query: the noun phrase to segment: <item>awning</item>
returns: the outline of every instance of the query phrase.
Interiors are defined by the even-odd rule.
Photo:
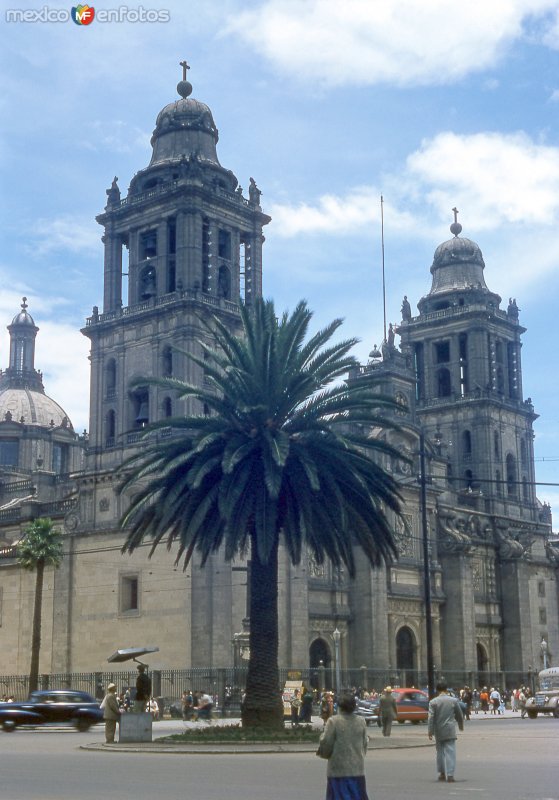
[[[111,663],[118,663],[130,660],[136,661],[140,656],[159,651],[159,647],[132,647],[128,648],[119,649],[106,660]]]

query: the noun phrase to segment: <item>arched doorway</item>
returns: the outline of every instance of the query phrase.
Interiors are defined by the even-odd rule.
[[[396,665],[403,686],[415,685],[416,657],[416,640],[411,628],[404,626],[398,630],[396,637]]]
[[[478,685],[483,686],[488,684],[488,675],[487,671],[488,665],[488,657],[486,649],[479,641],[476,646],[478,677]]]
[[[330,674],[332,663],[332,656],[330,648],[327,642],[324,639],[318,638],[311,643],[309,650],[310,672],[310,684],[313,689],[321,690],[327,688],[322,683],[327,680]]]

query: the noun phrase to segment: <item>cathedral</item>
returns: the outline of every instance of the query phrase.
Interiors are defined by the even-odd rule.
[[[120,554],[124,538],[118,522],[130,498],[119,493],[119,467],[140,448],[145,425],[186,413],[209,413],[144,380],[173,376],[203,385],[205,371],[183,354],[190,351],[203,358],[200,342],[210,340],[199,319],[213,314],[234,331],[240,330],[239,297],[249,306],[262,292],[264,228],[272,221],[261,208],[260,190],[252,177],[245,192],[232,172],[220,164],[217,153],[218,131],[210,108],[194,98],[185,71],[177,95],[157,116],[149,165],[135,174],[124,197],[115,176],[98,221],[103,230],[104,288],[102,307],[95,305],[82,330],[91,343],[90,433],[78,436],[62,407],[47,395],[33,356],[38,329],[25,300],[9,326],[9,365],[0,378],[0,676],[28,674],[35,577],[18,566],[15,547],[28,523],[39,516],[52,518],[64,536],[64,557],[59,568],[46,570],[40,672],[46,676],[106,671],[108,658],[118,647],[155,646],[149,666],[156,670],[228,669],[246,660],[249,625],[246,603],[247,561],[241,558],[230,564],[216,553],[203,569],[194,561],[186,571],[175,565],[175,554],[162,546],[148,559],[149,543],[131,556]],[[519,310],[514,299],[502,308],[502,298],[487,286],[480,246],[463,236],[456,212],[450,239],[437,247],[431,268],[431,285],[414,312],[405,296],[398,325],[389,328],[386,341],[348,380],[370,375],[378,391],[395,399],[397,428],[370,432],[387,438],[408,459],[386,460],[384,466],[398,477],[405,502],[403,520],[394,520],[399,559],[373,571],[363,559],[352,581],[343,571],[307,559],[295,567],[279,556],[280,667],[311,672],[337,663],[357,685],[424,684],[427,660],[426,608],[432,632],[432,655],[436,670],[459,683],[516,683],[542,668],[542,641],[548,643],[550,658],[559,656],[558,542],[552,535],[550,508],[536,498],[533,441],[534,405],[523,388]],[[173,436],[172,422],[152,436]]]

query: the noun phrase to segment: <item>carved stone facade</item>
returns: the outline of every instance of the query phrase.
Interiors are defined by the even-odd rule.
[[[46,575],[41,672],[103,671],[108,656],[120,646],[156,645],[161,649],[149,659],[152,668],[226,667],[246,662],[248,637],[246,587],[249,564],[242,558],[231,564],[215,553],[203,570],[194,562],[186,572],[174,565],[175,554],[159,547],[150,560],[148,545],[129,557],[120,555],[123,537],[117,523],[129,499],[119,495],[115,470],[136,449],[143,426],[192,409],[167,391],[136,382],[146,376],[173,376],[203,384],[205,372],[179,351],[201,352],[199,315],[214,313],[233,330],[239,329],[238,296],[249,303],[261,293],[263,228],[271,219],[262,212],[260,191],[251,178],[247,199],[234,174],[220,165],[216,149],[218,133],[209,107],[190,97],[190,83],[179,83],[180,99],[166,106],[157,117],[151,163],[135,175],[124,198],[115,178],[107,192],[107,205],[98,219],[104,230],[104,294],[102,311],[96,305],[82,332],[91,340],[91,398],[89,439],[77,437],[60,408],[46,397],[41,406],[59,409],[52,425],[16,420],[11,410],[43,386],[25,350],[26,387],[14,364],[0,380],[0,398],[10,402],[0,420],[0,445],[7,456],[0,466],[0,532],[4,546],[0,554],[0,675],[28,671],[33,576],[20,572],[12,549],[27,521],[41,514],[54,517],[65,534],[65,557],[59,570]],[[405,458],[383,463],[400,481],[405,502],[403,521],[394,519],[399,561],[373,571],[358,557],[356,577],[307,557],[295,568],[282,552],[279,565],[280,661],[284,668],[332,668],[338,629],[341,668],[353,668],[377,687],[385,678],[416,683],[425,681],[424,543],[428,554],[436,667],[461,682],[507,673],[513,683],[540,667],[542,636],[548,642],[552,660],[559,658],[557,575],[559,551],[551,536],[551,513],[535,497],[532,423],[537,419],[531,400],[523,400],[519,309],[511,300],[506,311],[484,282],[482,251],[453,225],[454,238],[436,248],[431,289],[419,302],[417,317],[404,297],[401,324],[391,327],[387,343],[359,371],[374,376],[382,392],[396,398],[398,430],[384,434]],[[21,317],[11,331],[23,349],[35,338],[35,323]],[[426,442],[425,516],[420,503],[418,452],[421,432]],[[59,459],[65,454],[68,469],[61,475]]]

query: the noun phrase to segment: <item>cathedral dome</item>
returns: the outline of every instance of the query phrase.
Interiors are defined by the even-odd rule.
[[[53,399],[42,393],[29,389],[9,388],[0,393],[0,422],[9,419],[15,422],[23,422],[28,425],[33,425],[44,428],[64,427],[73,432],[73,426],[67,414]]]
[[[485,265],[481,251],[478,245],[470,239],[463,237],[456,236],[451,239],[439,245],[434,254],[433,265],[431,269],[459,263],[473,263],[484,268]]]
[[[218,133],[210,108],[204,103],[188,96],[193,87],[186,81],[181,81],[176,88],[183,97],[166,105],[158,115],[154,132],[151,141],[153,152],[150,166],[167,162],[177,161],[196,155],[202,162],[206,161],[219,166],[216,148]]]
[[[433,262],[430,270],[433,277],[430,295],[454,290],[475,289],[487,289],[483,273],[485,265],[481,250],[477,244],[470,239],[456,235],[451,239],[440,244],[435,252]]]

